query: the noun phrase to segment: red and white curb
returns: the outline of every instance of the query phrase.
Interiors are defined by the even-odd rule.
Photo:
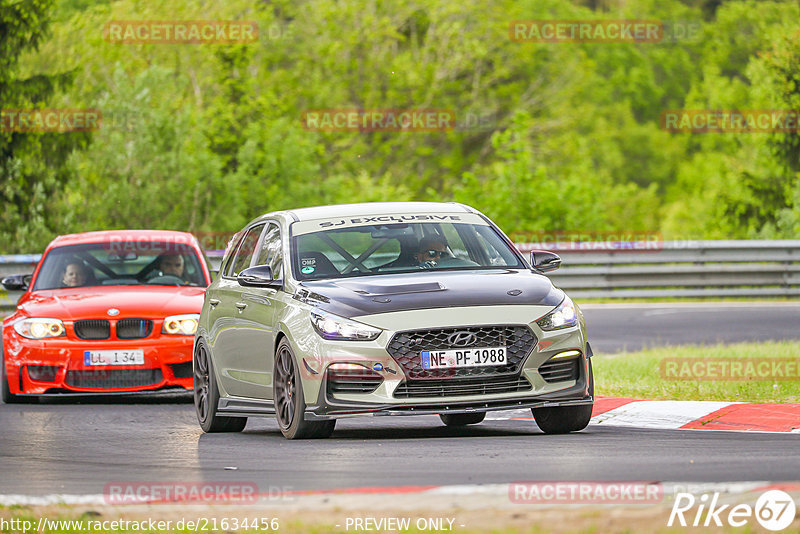
[[[748,403],[717,401],[653,401],[612,397],[596,397],[590,425],[620,426],[653,429],[678,429],[744,431],[786,433],[800,433],[800,404],[778,403]],[[516,410],[512,411],[491,413],[487,416],[487,420],[534,420],[529,410]]]

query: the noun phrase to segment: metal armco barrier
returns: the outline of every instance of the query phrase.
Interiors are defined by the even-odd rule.
[[[571,243],[519,243],[518,247],[523,253],[538,247],[558,253],[563,261],[560,269],[549,274],[554,283],[575,298],[661,298],[684,297],[791,297],[800,295],[800,240],[755,241],[751,240],[731,240],[727,241],[675,241]]]
[[[517,243],[519,250],[526,254],[533,249],[550,250],[559,254],[563,261],[561,269],[548,274],[557,286],[568,291],[573,298],[609,298],[738,297],[800,297],[800,240],[775,240],[771,241],[731,240],[727,241],[662,241],[628,242],[538,243]],[[41,256],[37,255],[0,255],[0,276],[32,272]],[[7,314],[13,309],[21,293],[0,290],[0,311]],[[222,251],[207,251],[212,270],[218,270],[222,257]]]

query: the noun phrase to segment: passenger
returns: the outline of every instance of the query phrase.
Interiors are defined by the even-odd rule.
[[[62,283],[64,287],[76,287],[85,285],[87,278],[87,270],[82,261],[75,259],[70,259],[66,266],[62,278]]]

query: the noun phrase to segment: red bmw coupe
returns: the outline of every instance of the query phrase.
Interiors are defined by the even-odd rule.
[[[211,280],[207,261],[195,237],[188,233],[169,231],[127,230],[95,232],[60,236],[49,244],[32,275],[14,275],[1,280],[7,290],[25,290],[14,313],[3,320],[2,339],[2,400],[8,404],[31,396],[58,393],[101,393],[151,391],[172,388],[191,391],[193,387],[192,368],[192,346],[205,291]]]

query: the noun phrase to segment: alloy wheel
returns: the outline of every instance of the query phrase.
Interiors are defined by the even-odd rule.
[[[200,344],[196,354],[194,374],[194,401],[198,416],[201,421],[205,421],[208,417],[209,413],[210,396],[209,389],[210,381],[209,374],[208,357],[204,347]]]
[[[275,396],[276,394],[277,413],[278,421],[282,428],[289,428],[294,420],[296,389],[294,360],[290,352],[287,348],[283,347],[279,353],[276,367]]]

